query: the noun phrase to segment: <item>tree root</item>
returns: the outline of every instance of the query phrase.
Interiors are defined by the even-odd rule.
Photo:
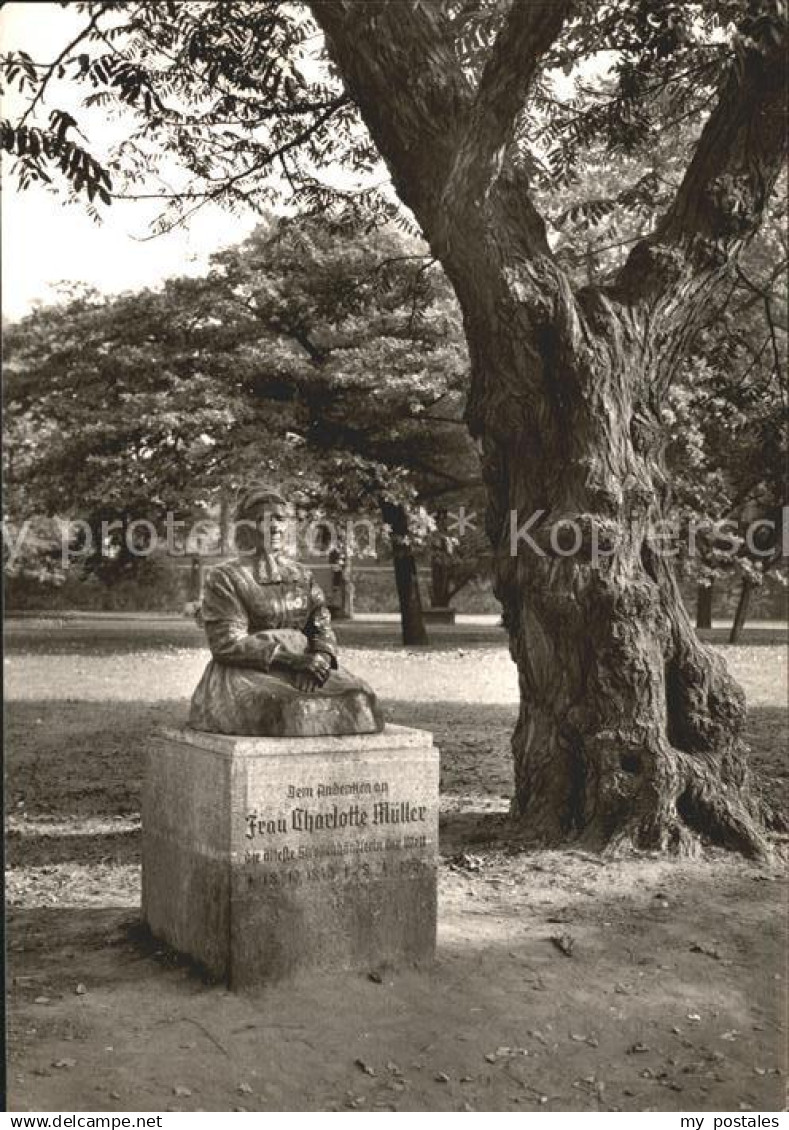
[[[752,858],[766,858],[771,853],[761,819],[760,803],[749,796],[747,780],[742,780],[738,787],[728,784],[704,765],[698,758],[675,750],[675,755],[680,759],[686,784],[676,801],[676,809],[685,824],[703,838]]]
[[[609,859],[640,851],[653,851],[685,857],[696,856],[705,845],[721,846],[755,860],[769,860],[772,851],[767,832],[781,826],[781,819],[758,798],[750,796],[745,773],[735,772],[731,780],[720,774],[720,756],[692,754],[666,745],[640,751],[640,771],[635,777],[626,771],[613,775],[609,767],[613,756],[624,762],[631,754],[612,751],[610,733],[591,740],[585,749],[585,760],[597,765],[598,773],[585,772],[586,793],[579,799],[590,818],[560,816],[554,806],[544,807],[536,797],[521,809],[514,798],[511,816],[528,827],[530,835],[550,847],[570,841],[600,852]],[[727,759],[737,762],[745,752],[737,747],[727,750]]]

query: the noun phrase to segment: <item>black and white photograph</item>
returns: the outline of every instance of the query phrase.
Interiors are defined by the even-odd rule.
[[[658,1130],[741,1130],[785,1126],[787,1068],[789,501],[787,0],[21,0],[0,5],[2,204],[2,477],[5,931],[5,1127],[180,1129],[222,1117],[434,1113],[521,1114],[526,1125],[625,1126],[639,1112]]]

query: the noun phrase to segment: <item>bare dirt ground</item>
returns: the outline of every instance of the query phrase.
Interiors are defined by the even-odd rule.
[[[140,783],[143,747],[152,728],[180,721],[206,658],[198,632],[187,623],[146,624],[10,622],[6,634],[10,1108],[14,1110],[747,1110],[783,1110],[786,1065],[784,869],[779,861],[760,867],[712,849],[690,863],[639,856],[613,863],[577,850],[524,851],[506,814],[511,784],[509,737],[515,716],[516,682],[500,630],[488,625],[436,630],[430,650],[403,653],[393,625],[350,624],[342,628],[346,663],[378,687],[391,721],[431,729],[440,748],[442,804],[438,961],[430,969],[324,974],[239,997],[203,980],[198,971],[146,937],[139,927]],[[786,653],[781,635],[752,631],[742,646],[723,650],[749,694],[754,773],[774,803],[783,800],[786,782]]]

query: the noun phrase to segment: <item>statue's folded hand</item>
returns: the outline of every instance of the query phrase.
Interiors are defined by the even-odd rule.
[[[293,673],[296,686],[303,691],[313,691],[325,683],[331,671],[331,661],[328,655],[321,653],[297,653],[291,652],[281,645],[275,653],[272,662],[272,666],[278,666]]]
[[[326,681],[331,672],[331,659],[329,655],[320,652],[318,653],[312,653],[308,656],[312,661],[310,667],[311,672],[320,680],[320,686]]]
[[[316,691],[320,685],[315,678],[316,677],[306,672],[296,672],[293,676],[293,681],[297,689],[303,693],[312,693]]]

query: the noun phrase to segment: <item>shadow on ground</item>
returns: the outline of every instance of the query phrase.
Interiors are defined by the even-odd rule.
[[[191,619],[124,620],[65,619],[8,619],[5,624],[4,645],[7,654],[127,654],[141,651],[199,650],[205,648],[204,632]],[[399,624],[395,622],[354,621],[336,623],[335,627],[341,646],[367,650],[389,650],[404,654],[410,651],[425,653],[462,649],[507,648],[507,638],[504,629],[497,623],[479,624],[429,625],[430,644],[422,648],[403,649]],[[769,626],[756,623],[744,630],[738,646],[770,646],[787,642],[787,629],[772,622]],[[728,645],[728,629],[714,628],[698,633],[705,642],[717,645]]]
[[[159,728],[185,721],[188,704],[137,702],[106,703],[80,700],[59,701],[41,700],[11,702],[6,709],[6,730],[7,812],[15,817],[63,819],[139,814],[144,748],[152,732]]]
[[[23,688],[38,697],[10,702],[7,709],[8,859],[16,900],[8,912],[12,985],[9,1077],[14,1110],[689,1110],[781,1109],[784,923],[781,890],[775,874],[716,852],[693,863],[637,858],[612,865],[581,851],[519,851],[506,812],[512,788],[510,741],[517,705],[394,698],[383,701],[389,721],[431,730],[441,751],[440,901],[438,962],[428,970],[325,973],[241,997],[206,983],[199,971],[141,933],[139,926],[139,811],[144,748],[153,730],[185,721],[188,699],[155,700],[166,664],[141,657],[152,697],[127,700],[47,697],[60,664],[37,661],[39,682]],[[786,711],[779,706],[755,706],[748,722],[755,774],[773,801],[785,795],[788,771],[784,759]],[[455,669],[451,669],[444,696],[458,691]],[[65,693],[82,677],[74,663]],[[556,942],[571,937],[570,957]],[[177,655],[178,689],[186,668]]]
[[[46,862],[136,862],[139,857],[139,838],[134,827],[116,831],[111,824],[92,830],[89,822],[139,816],[145,745],[155,730],[185,722],[189,701],[160,703],[142,702],[51,701],[43,699],[9,703],[6,720],[7,811],[16,821],[87,822],[74,833],[19,837],[11,833],[8,843],[9,865],[42,865]],[[512,838],[513,827],[505,816],[512,793],[511,735],[517,707],[447,701],[383,702],[388,721],[430,730],[441,752],[442,851],[447,855],[463,850],[462,846]],[[751,765],[758,788],[771,806],[785,809],[789,771],[785,756],[786,711],[779,707],[754,707],[750,712],[746,737],[751,747]]]
[[[192,620],[165,620],[159,621],[43,620],[10,620],[6,622],[4,642],[7,654],[105,654],[110,655],[127,654],[141,651],[199,650],[206,648],[204,632]],[[430,625],[430,644],[413,650],[421,653],[447,650],[507,647],[504,629],[495,624]],[[404,654],[399,623],[357,621],[334,624],[340,645],[365,650],[390,650]]]
[[[8,620],[4,630],[4,650],[7,655],[123,655],[148,651],[199,650],[206,648],[204,632],[191,621],[165,621],[159,624],[145,622],[122,624],[93,621],[46,621]]]
[[[779,888],[744,867],[640,865],[635,872],[558,853],[535,853],[508,861],[486,860],[476,875],[443,871],[438,961],[425,969],[319,973],[237,996],[206,980],[198,969],[147,937],[129,908],[41,908],[11,913],[11,1087],[13,1110],[649,1110],[781,1110],[782,994],[772,976],[783,942]],[[573,937],[572,957],[565,956],[551,940],[560,934]]]
[[[786,644],[789,637],[789,625],[779,625],[772,621],[769,625],[754,624],[745,628],[736,645],[729,645],[729,628],[700,629],[697,634],[706,643],[718,646],[771,646],[777,644]]]

